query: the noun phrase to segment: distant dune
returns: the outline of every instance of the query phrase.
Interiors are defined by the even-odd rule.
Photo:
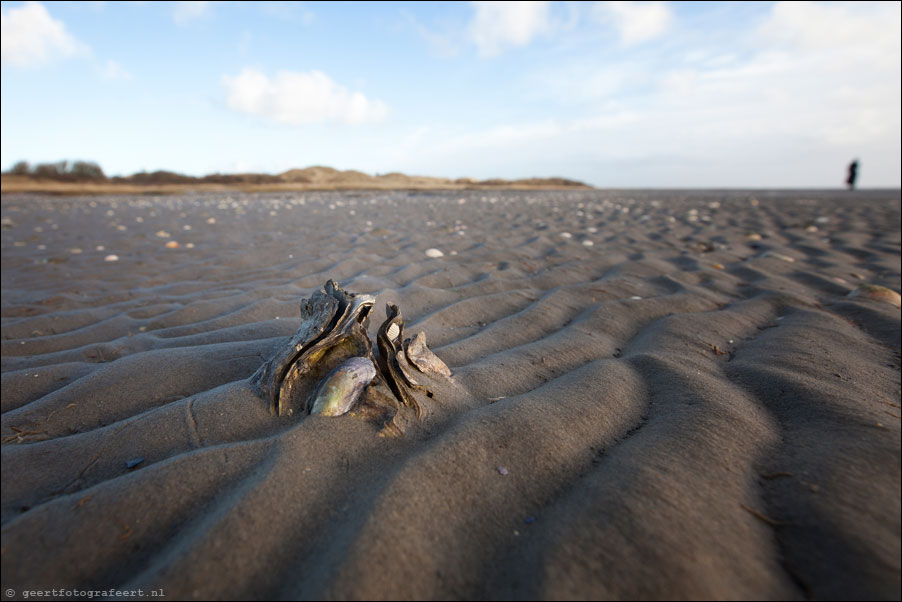
[[[356,170],[343,171],[323,166],[314,166],[301,169],[292,169],[278,175],[250,173],[242,174],[214,174],[201,177],[194,177],[167,171],[141,172],[126,177],[76,178],[71,177],[49,178],[31,174],[2,173],[2,193],[31,192],[53,194],[112,194],[181,193],[192,190],[209,191],[233,189],[248,192],[307,190],[391,189],[442,190],[487,189],[587,189],[593,188],[581,182],[559,177],[510,180],[499,179],[479,180],[468,178],[453,179],[423,176],[413,176],[395,172],[373,176]]]

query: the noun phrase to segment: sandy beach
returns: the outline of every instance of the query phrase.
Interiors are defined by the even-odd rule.
[[[900,291],[900,191],[360,191],[65,197],[3,194],[2,212],[2,585],[9,600],[40,590],[84,591],[159,592],[172,599],[900,599],[900,309],[887,301],[849,294],[868,282]],[[400,306],[410,336],[420,331],[454,374],[400,437],[380,437],[377,425],[351,416],[272,416],[248,380],[298,330],[300,302],[332,278],[347,290],[377,297],[369,330],[374,336],[389,301]]]

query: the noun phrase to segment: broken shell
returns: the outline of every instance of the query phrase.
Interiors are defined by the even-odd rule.
[[[884,302],[892,304],[898,309],[902,306],[902,298],[898,292],[883,286],[871,284],[862,284],[847,295],[850,297],[865,297],[872,300]]]
[[[396,356],[398,366],[406,381],[415,386],[419,384],[414,376],[410,367],[411,365],[407,359],[405,353],[402,349],[398,349]]]
[[[365,357],[353,357],[340,364],[319,386],[313,398],[311,414],[318,414],[326,416],[339,416],[348,412],[354,405],[360,397],[365,388],[375,378],[377,373],[372,361]]]
[[[419,332],[412,340],[408,339],[405,344],[406,358],[417,368],[422,372],[426,374],[435,374],[450,378],[451,372],[447,365],[434,354],[426,345],[425,333]]]

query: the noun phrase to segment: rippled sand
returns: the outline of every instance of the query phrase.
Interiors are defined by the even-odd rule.
[[[847,294],[865,281],[900,290],[900,193],[630,191],[417,193],[379,192],[223,196],[64,198],[4,196],[2,207],[2,586],[19,590],[59,587],[160,589],[176,598],[900,598],[900,310],[890,304]],[[378,438],[376,426],[350,417],[271,417],[247,379],[299,327],[298,304],[331,277],[348,290],[377,295],[374,334],[387,301],[400,304],[410,336],[420,330],[454,373],[452,386],[429,402],[424,420],[399,439]]]

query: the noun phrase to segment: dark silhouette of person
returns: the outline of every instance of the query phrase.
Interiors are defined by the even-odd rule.
[[[859,164],[857,158],[849,164],[848,169],[848,173],[847,177],[846,182],[848,186],[849,190],[854,190],[857,177],[857,172]]]

